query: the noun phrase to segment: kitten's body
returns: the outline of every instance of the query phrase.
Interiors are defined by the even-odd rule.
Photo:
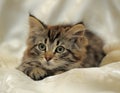
[[[27,41],[27,48],[25,51],[22,63],[18,68],[18,69],[22,71],[33,79],[36,80],[38,80],[44,78],[44,77],[53,75],[61,73],[69,70],[75,68],[89,67],[98,66],[104,55],[102,48],[103,47],[103,43],[101,39],[95,35],[88,31],[85,32],[85,28],[83,24],[70,25],[58,26],[47,26],[42,23],[37,19],[34,17],[30,17],[30,30],[29,37]]]

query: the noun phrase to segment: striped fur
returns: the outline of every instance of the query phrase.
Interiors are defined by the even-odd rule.
[[[33,79],[35,80],[39,80],[44,78],[47,76],[49,76],[61,73],[69,70],[75,68],[83,67],[87,67],[98,66],[103,56],[103,53],[102,48],[103,44],[100,38],[89,32],[85,30],[84,24],[68,25],[49,26],[42,24],[39,20],[32,16],[31,15],[29,19],[30,25],[30,31],[29,36],[27,42],[27,48],[25,51],[21,65],[17,68]],[[98,43],[94,43],[94,46],[96,46],[99,48],[93,48],[91,43],[88,44],[88,42],[87,37],[90,41],[92,38],[93,37],[98,41],[100,41]],[[90,34],[91,38],[89,38],[89,36]]]

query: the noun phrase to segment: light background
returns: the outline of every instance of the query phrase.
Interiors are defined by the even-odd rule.
[[[17,57],[21,57],[25,48],[25,42],[27,37],[28,29],[29,31],[28,21],[28,17],[29,13],[33,14],[35,16],[46,24],[52,25],[61,24],[68,24],[72,23],[73,24],[82,21],[85,23],[86,27],[102,37],[102,38],[105,42],[105,44],[112,44],[120,42],[120,0],[0,0],[0,47],[1,51],[5,52],[5,51],[10,53],[11,54],[16,55],[17,53]]]

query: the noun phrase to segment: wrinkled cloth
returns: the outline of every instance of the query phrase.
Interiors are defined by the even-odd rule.
[[[78,69],[74,69],[59,75],[49,77],[44,79],[45,80],[38,81],[34,81],[21,72],[17,71],[18,70],[12,69],[0,68],[0,84],[1,88],[0,89],[0,93],[120,93],[120,62],[116,63],[113,63],[100,68],[96,68]]]
[[[0,59],[0,93],[120,93],[120,37],[120,0],[23,0],[0,0],[0,52],[1,50]],[[42,21],[43,23],[51,25],[66,24],[74,24],[83,21],[87,29],[89,29],[94,33],[102,38],[104,42],[104,51],[106,52],[106,56],[103,59],[101,65],[102,67],[78,69],[74,69],[62,74],[46,78],[40,81],[34,81],[32,80],[21,72],[15,69],[21,63],[21,59],[26,46],[26,41],[29,30],[28,19],[29,14],[32,14]]]

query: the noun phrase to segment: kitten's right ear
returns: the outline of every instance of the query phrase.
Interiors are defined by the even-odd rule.
[[[31,15],[30,14],[29,19],[30,31],[33,31],[31,32],[36,31],[41,30],[41,31],[45,29],[45,25],[39,20],[35,17]]]

